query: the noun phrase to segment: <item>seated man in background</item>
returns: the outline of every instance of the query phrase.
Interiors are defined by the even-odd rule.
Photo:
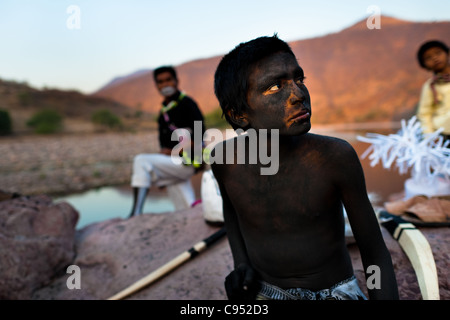
[[[179,191],[182,196],[196,200],[190,185],[190,179],[202,166],[201,162],[198,162],[193,158],[195,154],[192,150],[182,150],[183,161],[174,161],[171,155],[172,151],[179,143],[177,139],[172,140],[172,133],[178,129],[186,129],[191,135],[194,131],[194,121],[201,121],[202,135],[204,131],[203,116],[196,102],[178,89],[178,80],[176,72],[174,68],[170,66],[163,66],[154,70],[154,79],[158,90],[164,98],[158,119],[159,141],[161,149],[160,154],[139,154],[134,157],[133,170],[131,180],[131,185],[133,188],[133,204],[130,216],[142,214],[143,209],[146,197],[151,186],[155,185],[159,187],[169,186],[186,182]],[[201,147],[192,145],[192,148]]]

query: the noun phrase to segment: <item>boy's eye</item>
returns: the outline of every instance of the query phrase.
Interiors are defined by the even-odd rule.
[[[281,87],[279,84],[276,84],[272,86],[267,90],[270,92],[278,91]]]
[[[268,94],[275,93],[282,89],[282,85],[281,83],[277,83],[270,86],[265,92],[265,94]],[[295,79],[295,83],[299,86],[304,85],[304,80],[307,78],[303,76],[299,77],[300,78]]]
[[[307,77],[301,77],[297,79],[296,82],[298,85],[303,85],[306,78]]]

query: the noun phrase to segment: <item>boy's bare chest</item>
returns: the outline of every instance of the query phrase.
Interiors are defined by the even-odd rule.
[[[232,188],[228,188],[229,195],[233,202],[237,202],[238,206],[243,207],[251,205],[252,208],[257,208],[260,212],[267,209],[272,210],[282,210],[286,211],[295,208],[303,208],[307,211],[315,210],[326,205],[327,199],[335,198],[335,191],[332,176],[325,167],[318,163],[314,164],[309,162],[305,163],[301,161],[283,162],[281,160],[278,172],[273,175],[260,175],[260,165],[241,165],[233,170],[233,178],[234,182]]]
[[[307,155],[284,157],[280,156],[277,160],[265,165],[260,163],[256,164],[244,164],[235,166],[231,173],[237,177],[241,177],[240,181],[245,179],[249,183],[253,182],[262,188],[267,187],[277,187],[281,188],[289,186],[293,184],[300,184],[305,183],[309,184],[326,180],[330,178],[330,174],[331,168],[329,163],[322,157],[312,153]],[[269,167],[276,168],[270,172],[261,169]]]

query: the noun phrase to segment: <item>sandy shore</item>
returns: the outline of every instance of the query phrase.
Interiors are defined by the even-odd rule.
[[[140,133],[110,133],[77,135],[0,137],[0,190],[28,195],[44,193],[49,194],[64,194],[82,191],[96,187],[127,184],[129,183],[133,158],[137,153],[150,153],[159,151],[159,144],[157,138],[157,131]]]

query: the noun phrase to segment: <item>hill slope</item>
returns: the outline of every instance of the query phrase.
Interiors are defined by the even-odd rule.
[[[12,119],[14,133],[29,133],[33,130],[27,127],[26,122],[37,112],[46,109],[50,109],[56,111],[63,117],[64,125],[63,132],[91,132],[104,130],[93,125],[91,118],[94,113],[99,110],[108,110],[120,118],[125,126],[140,127],[144,125],[144,122],[154,122],[153,117],[141,113],[138,119],[136,110],[106,97],[101,97],[86,95],[76,91],[68,91],[53,89],[47,89],[39,90],[22,83],[0,79],[0,109],[8,111]]]
[[[421,84],[429,77],[429,73],[421,69],[416,60],[416,52],[421,43],[430,39],[450,40],[450,22],[420,23],[406,21],[384,16],[381,19],[381,29],[367,29],[365,19],[339,32],[316,38],[289,42],[307,76],[306,82],[312,98],[313,122],[320,123],[337,123],[396,120],[413,115],[419,97]],[[122,77],[119,83],[109,85],[97,91],[94,96],[111,98],[133,108],[138,108],[155,113],[159,108],[161,98],[154,86],[151,70],[138,75],[132,74],[129,79]],[[180,80],[180,87],[191,95],[198,102],[200,107],[206,113],[219,107],[213,91],[213,76],[221,56],[192,61],[177,66]]]

